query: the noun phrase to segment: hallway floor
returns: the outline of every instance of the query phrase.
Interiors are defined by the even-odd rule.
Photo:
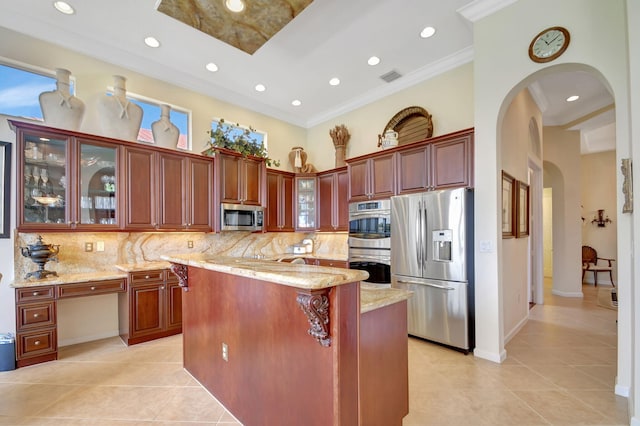
[[[544,305],[537,305],[531,310],[529,323],[507,344],[508,359],[501,365],[469,356],[417,339],[409,338],[410,413],[402,425],[571,425],[575,424],[628,425],[627,400],[613,393],[616,370],[616,311],[596,306],[596,291],[592,286],[584,285],[584,299],[569,299],[552,296],[547,282]],[[59,361],[0,373],[0,425],[228,425],[238,425],[235,419],[183,370],[181,336],[175,336],[127,348],[118,337],[61,348]]]

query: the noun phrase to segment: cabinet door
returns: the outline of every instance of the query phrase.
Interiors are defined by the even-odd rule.
[[[317,219],[317,187],[316,176],[311,177],[295,177],[295,183],[296,187],[295,191],[296,205],[296,230],[301,231],[308,231],[316,229]]]
[[[60,134],[36,131],[26,131],[17,127],[17,177],[19,177],[17,184],[18,192],[17,197],[18,203],[17,220],[19,229],[30,232],[39,230],[72,228],[76,223],[71,208],[73,204],[71,197],[73,193],[70,189],[74,183],[74,178],[72,172],[72,138]]]
[[[166,306],[165,310],[166,314],[166,329],[168,330],[181,329],[182,325],[182,295],[183,291],[175,277],[168,280],[165,287],[166,297]],[[173,275],[169,272],[168,274]]]
[[[153,151],[146,149],[142,149],[131,147],[125,147],[125,180],[126,184],[125,223],[125,227],[130,229],[151,230],[155,229],[157,224],[156,211],[156,184],[155,179],[156,175],[154,163],[155,155]]]
[[[164,283],[159,282],[133,286],[130,289],[130,303],[131,333],[130,337],[133,338],[149,334],[158,333],[164,330],[164,322],[163,313],[165,300]]]
[[[347,231],[349,226],[349,213],[348,209],[349,197],[348,190],[349,192],[349,178],[348,171],[346,169],[336,172],[336,187],[337,191],[336,204],[334,208],[337,220],[335,231]]]
[[[349,174],[350,179],[349,182],[349,197],[350,201],[360,201],[367,200],[369,195],[368,174],[368,160],[365,159],[348,164]]]
[[[427,191],[430,187],[430,180],[429,145],[425,145],[420,147],[403,151],[399,151],[397,155],[397,176],[398,194]]]
[[[282,175],[281,194],[281,203],[280,205],[281,209],[280,213],[281,221],[281,231],[294,231],[294,206],[293,202],[294,198],[294,177],[291,175]]]
[[[186,159],[182,156],[163,152],[158,155],[158,171],[157,175],[159,192],[158,195],[158,229],[174,229],[181,230],[185,228],[186,224],[186,197],[187,193],[186,176]]]
[[[335,210],[336,199],[335,195],[336,177],[334,173],[329,173],[318,176],[318,231],[334,231],[334,226],[336,225]]]
[[[241,169],[241,158],[220,153],[218,153],[219,160],[218,164],[220,169],[219,173],[220,181],[220,200],[224,203],[240,203],[241,197],[240,179]]]
[[[280,190],[281,178],[279,173],[267,171],[266,176],[267,196],[265,212],[265,228],[267,232],[275,232],[280,231],[280,225],[281,221],[280,212],[281,207]]]
[[[467,135],[453,140],[439,142],[431,144],[431,153],[432,185],[433,189],[456,187],[465,187],[472,186],[472,148],[471,135]]]
[[[241,180],[242,182],[242,196],[241,201],[243,204],[256,205],[261,205],[262,199],[261,195],[262,191],[262,183],[263,179],[262,174],[262,170],[264,166],[263,162],[248,159],[244,159],[243,164]]]
[[[370,198],[374,199],[387,198],[395,195],[395,166],[393,154],[388,154],[386,155],[381,155],[371,158],[369,171],[370,175]]]
[[[212,230],[213,186],[213,162],[209,159],[200,159],[190,158],[188,162],[189,178],[187,182],[190,188],[188,200],[189,200],[188,210],[187,226],[189,230],[208,232]]]

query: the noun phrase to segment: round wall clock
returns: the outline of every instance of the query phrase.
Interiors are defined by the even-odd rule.
[[[535,62],[542,63],[549,62],[557,58],[564,53],[568,46],[570,41],[570,35],[568,30],[562,27],[557,26],[555,27],[547,28],[534,37],[529,46],[529,57]]]

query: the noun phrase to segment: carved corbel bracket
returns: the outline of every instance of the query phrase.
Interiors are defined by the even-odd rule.
[[[329,325],[329,289],[321,289],[323,290],[298,291],[297,301],[307,318],[310,325],[308,332],[314,338],[324,347],[329,347],[331,343],[331,339]]]
[[[177,276],[179,283],[180,287],[182,287],[184,292],[188,291],[188,268],[186,265],[171,263],[170,268],[171,272]]]

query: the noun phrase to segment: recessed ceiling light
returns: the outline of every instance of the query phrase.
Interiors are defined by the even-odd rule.
[[[336,86],[340,84],[340,82],[339,78],[335,77],[329,80],[329,84],[333,86]]]
[[[581,97],[577,95],[571,95],[573,96],[569,96],[566,100],[568,102],[572,102],[577,100]]]
[[[373,56],[369,58],[367,62],[368,62],[369,65],[374,66],[380,63],[380,58],[377,57],[377,56]]]
[[[301,105],[301,101],[297,99],[296,99],[291,102],[291,104],[294,106],[299,106]]]
[[[215,63],[211,62],[207,64],[206,64],[205,68],[209,71],[211,72],[215,72],[218,71],[218,67]]]
[[[70,15],[75,13],[75,11],[72,6],[67,3],[63,1],[54,1],[53,5],[58,11],[64,14]]]
[[[160,43],[155,37],[149,36],[145,38],[144,41],[147,46],[152,48],[156,48],[160,46]]]
[[[428,38],[434,35],[436,31],[434,27],[427,26],[421,31],[420,36],[420,37],[424,38]]]
[[[266,87],[262,84],[258,84],[255,86],[255,90],[259,92],[262,92],[266,90]]]
[[[235,12],[237,13],[243,11],[245,7],[244,1],[242,0],[225,0],[225,5],[230,11]]]

